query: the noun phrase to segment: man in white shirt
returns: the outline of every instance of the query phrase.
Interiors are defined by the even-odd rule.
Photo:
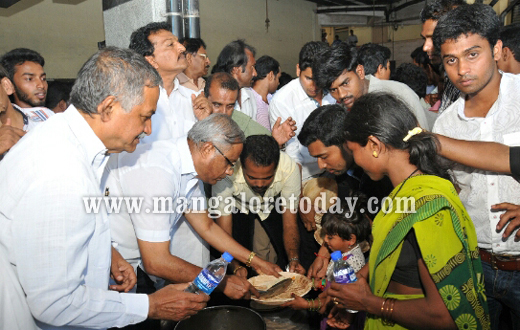
[[[381,91],[391,93],[399,98],[408,105],[416,117],[419,123],[422,128],[429,129],[425,111],[417,95],[409,87],[402,83],[390,80],[381,80],[371,75],[365,75],[364,66],[359,63],[358,52],[356,49],[350,47],[344,43],[341,43],[320,54],[313,65],[314,78],[317,86],[324,89],[328,90],[338,103],[348,109],[350,109],[358,98],[367,93]]]
[[[439,19],[433,35],[435,48],[440,50],[441,56],[447,75],[457,89],[461,90],[461,97],[443,112],[438,118],[434,126],[434,132],[456,139],[500,142],[510,146],[520,146],[520,106],[517,100],[517,96],[520,89],[520,77],[499,71],[496,63],[501,57],[502,43],[499,39],[500,21],[491,7],[483,4],[459,6]],[[520,186],[514,177],[457,165],[452,172],[460,189],[459,195],[475,225],[484,274],[484,280],[491,320],[492,329],[500,329],[500,312],[510,312],[514,326],[520,324],[520,295],[518,291],[520,284],[520,245],[514,239],[514,234],[508,237],[504,237],[503,229],[497,229],[503,211],[490,206],[503,202],[520,204]]]
[[[183,293],[184,286],[170,286],[151,295],[121,293],[111,290],[128,291],[135,284],[136,278],[132,268],[112,247],[108,219],[105,207],[97,208],[90,203],[101,195],[100,181],[104,172],[109,153],[134,152],[141,136],[150,133],[150,120],[155,110],[159,94],[160,75],[141,57],[129,50],[108,47],[92,56],[81,69],[71,94],[71,105],[65,113],[54,117],[31,132],[11,150],[0,164],[0,228],[0,254],[3,254],[0,277],[11,281],[8,286],[2,286],[0,296],[13,298],[16,302],[25,301],[26,308],[18,310],[17,305],[0,304],[0,329],[28,329],[19,321],[27,320],[29,310],[40,329],[110,328],[140,322],[148,317],[153,318],[178,320],[188,317],[205,306],[208,296]],[[118,283],[109,287],[110,273]]]
[[[176,283],[193,281],[202,268],[183,260],[170,252],[170,246],[182,246],[186,249],[192,249],[194,245],[180,237],[172,237],[173,231],[177,228],[183,214],[194,230],[207,242],[222,252],[227,251],[240,261],[247,262],[250,252],[239,245],[207,216],[203,182],[213,184],[233,173],[233,164],[237,160],[242,149],[244,138],[243,132],[229,117],[221,114],[214,114],[196,123],[188,133],[188,137],[182,137],[177,140],[168,140],[139,145],[135,153],[124,153],[111,158],[107,167],[109,174],[103,189],[114,197],[141,196],[143,200],[140,211],[130,212],[128,207],[112,212],[109,217],[113,240],[119,252],[136,270],[138,266],[155,280],[157,288],[163,285],[161,279]],[[252,287],[246,279],[228,275],[220,286],[225,294],[233,299],[248,298]],[[276,267],[254,257],[252,266],[261,272],[276,274]]]
[[[503,44],[502,55],[500,59],[497,63],[498,64],[498,68],[504,72],[507,72],[515,74],[520,74],[520,24],[512,24],[501,28],[500,39]]]
[[[257,116],[257,109],[256,100],[251,90],[253,77],[255,77],[257,73],[255,68],[256,62],[255,58],[256,50],[251,46],[245,43],[244,40],[235,40],[226,45],[218,56],[217,61],[212,69],[212,73],[226,72],[232,75],[238,82],[241,89],[240,93],[239,110],[256,120]]]
[[[24,131],[28,131],[49,118],[55,113],[45,107],[45,103],[48,85],[46,79],[46,74],[43,67],[45,62],[43,57],[36,51],[24,48],[18,48],[10,51],[3,55],[0,60],[0,64],[4,67],[8,74],[8,77],[14,88],[13,97],[14,101],[13,106],[16,110],[22,114],[24,118]]]
[[[286,152],[301,168],[303,182],[322,173],[315,158],[309,155],[307,148],[301,145],[296,137],[299,133],[304,122],[311,112],[321,105],[335,103],[335,101],[331,96],[324,94],[322,90],[316,87],[313,77],[312,64],[317,54],[328,47],[324,42],[308,42],[302,48],[299,54],[299,61],[296,67],[296,72],[298,77],[280,89],[273,97],[269,106],[270,122],[273,126],[278,116],[284,120],[291,117],[295,120],[297,125],[296,136],[286,143]]]
[[[246,247],[251,249],[260,256],[272,262],[276,262],[281,268],[289,267],[289,271],[304,274],[306,270],[300,265],[299,250],[300,244],[297,220],[298,201],[301,189],[301,182],[299,169],[295,162],[284,153],[280,151],[277,143],[272,137],[265,135],[252,135],[247,138],[235,172],[230,176],[217,183],[213,188],[213,198],[218,198],[219,203],[215,209],[209,212],[217,211],[217,223],[242,244]]]
[[[142,27],[133,32],[131,36],[130,48],[138,52],[159,72],[163,81],[156,113],[152,122],[152,131],[151,135],[142,139],[144,143],[175,138],[185,135],[195,122],[208,116],[211,112],[208,101],[201,92],[196,92],[188,88],[181,86],[177,77],[181,73],[187,68],[184,45],[180,44],[177,37],[172,34],[170,25],[165,22],[153,22]],[[209,248],[204,242],[190,227],[186,221],[181,221],[173,236],[178,236],[195,244],[188,250],[180,246],[172,247],[172,253],[198,266],[205,266],[209,261]]]

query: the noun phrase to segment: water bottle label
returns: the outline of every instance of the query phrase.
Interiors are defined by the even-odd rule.
[[[343,269],[339,271],[334,274],[335,282],[344,284],[348,283],[352,283],[358,280],[353,269],[351,268],[347,268],[349,269]]]
[[[211,275],[207,269],[203,269],[199,274],[194,281],[195,285],[202,291],[208,295],[210,295],[213,290],[218,286],[219,282],[218,280]]]

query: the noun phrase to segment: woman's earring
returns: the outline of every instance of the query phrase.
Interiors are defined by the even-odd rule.
[[[378,153],[375,151],[373,151],[373,155],[376,159],[378,157]]]

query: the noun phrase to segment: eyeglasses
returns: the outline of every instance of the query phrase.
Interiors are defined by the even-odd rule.
[[[229,160],[229,158],[225,156],[223,152],[214,144],[213,143],[214,148],[223,156],[231,168],[234,168],[235,164]]]

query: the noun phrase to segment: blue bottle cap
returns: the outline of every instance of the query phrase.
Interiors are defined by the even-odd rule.
[[[233,260],[233,256],[227,252],[224,252],[222,255],[222,257],[225,261],[230,262]]]
[[[331,254],[331,258],[334,262],[335,261],[342,259],[342,255],[341,251],[337,250],[339,251],[335,251]]]

